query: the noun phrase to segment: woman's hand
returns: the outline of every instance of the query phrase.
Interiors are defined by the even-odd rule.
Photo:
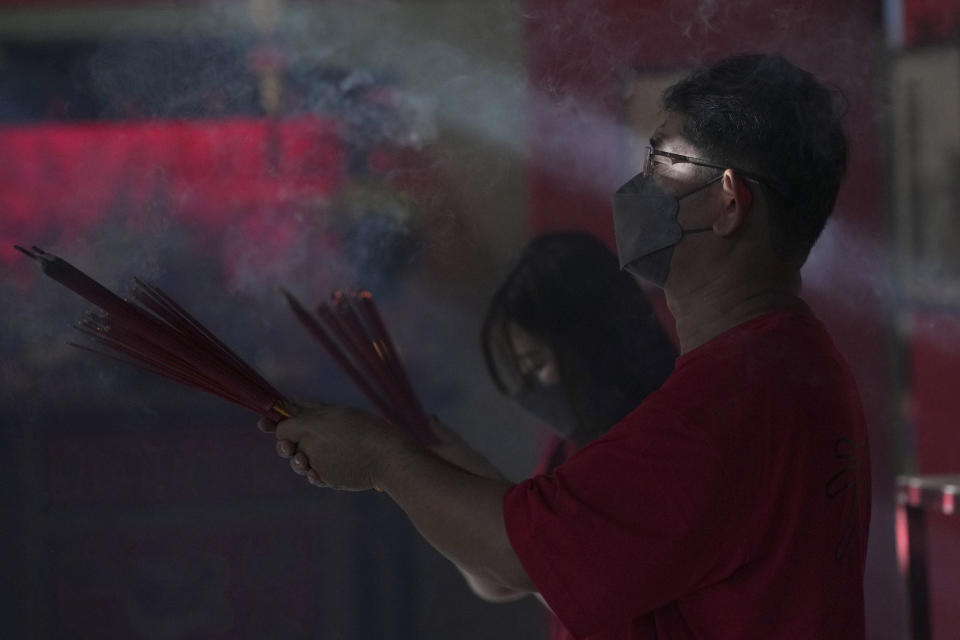
[[[439,442],[430,447],[433,452],[441,458],[452,464],[478,476],[498,480],[504,480],[503,476],[489,460],[470,446],[454,431],[445,425],[435,416],[431,416],[430,427]]]

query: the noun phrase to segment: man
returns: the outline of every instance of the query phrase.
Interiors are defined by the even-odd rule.
[[[549,475],[535,477],[517,485],[471,475],[422,450],[400,431],[361,411],[330,406],[309,410],[277,427],[278,451],[314,484],[357,490],[376,486],[388,492],[435,547],[494,596],[537,591],[576,638],[862,638],[864,634],[862,583],[869,515],[870,484],[865,425],[853,377],[825,331],[798,296],[801,267],[833,207],[846,164],[846,147],[835,98],[812,76],[779,56],[746,55],[729,58],[687,77],[664,93],[665,120],[654,134],[644,170],[614,195],[614,213],[620,265],[636,276],[662,286],[676,321],[682,350],[673,375],[636,410]]]

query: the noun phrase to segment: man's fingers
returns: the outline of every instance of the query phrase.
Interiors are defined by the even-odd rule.
[[[290,460],[290,464],[293,470],[299,475],[305,475],[310,469],[309,461],[306,455],[301,451],[296,452]]]
[[[296,445],[294,442],[287,440],[279,440],[276,444],[276,450],[278,455],[284,458],[291,458],[296,452]]]
[[[278,439],[298,441],[306,434],[311,431],[310,425],[316,428],[318,420],[323,418],[325,413],[325,409],[331,405],[327,405],[323,407],[305,409],[296,417],[281,421],[277,426],[275,433]]]
[[[313,469],[309,469],[306,474],[306,478],[309,483],[314,486],[321,487],[325,487],[327,486],[320,477]]]
[[[278,423],[275,433],[278,440],[290,440],[294,441],[299,440],[302,435],[305,431],[305,429],[301,428],[299,422],[301,421],[297,418],[291,418]]]
[[[289,459],[289,463],[293,471],[299,475],[306,476],[307,480],[314,486],[323,487],[327,486],[316,472],[310,468],[309,460],[304,452],[297,450],[297,445],[293,442],[286,440],[279,440],[276,445],[277,452],[281,457]]]
[[[270,434],[275,432],[277,428],[277,423],[262,416],[257,423],[257,428],[263,432]]]

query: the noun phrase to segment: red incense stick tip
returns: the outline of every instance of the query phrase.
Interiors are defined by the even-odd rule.
[[[13,247],[30,258],[35,260],[39,257],[29,250],[21,246],[14,244]]]
[[[291,292],[286,289],[282,287],[278,287],[279,292],[284,296],[287,302],[298,307],[302,307],[299,302]]]

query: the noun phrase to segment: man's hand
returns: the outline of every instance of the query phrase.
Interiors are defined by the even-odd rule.
[[[422,535],[437,549],[465,573],[500,590],[528,593],[536,590],[509,541],[503,515],[503,498],[511,485],[506,481],[478,476],[451,464],[418,444],[404,429],[391,426],[379,418],[360,410],[337,406],[303,409],[299,414],[276,425],[277,452],[290,460],[291,467],[315,485],[350,490],[381,488],[405,511]],[[260,428],[269,432],[272,426],[261,421]]]
[[[386,466],[402,457],[409,448],[417,446],[402,430],[392,427],[376,416],[358,409],[328,405],[303,410],[296,417],[285,420],[276,425],[277,454],[289,459],[292,469],[300,475],[304,475],[311,484],[346,490],[365,490],[377,486]],[[270,425],[260,425],[261,429],[270,431]]]

